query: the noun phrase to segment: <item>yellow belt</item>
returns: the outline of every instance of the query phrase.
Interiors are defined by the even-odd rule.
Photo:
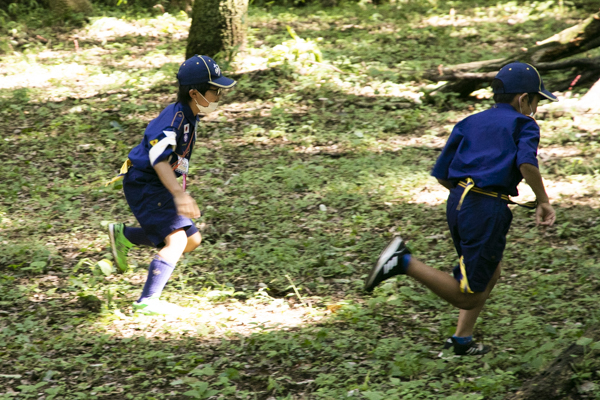
[[[124,175],[128,172],[128,170],[132,165],[131,159],[127,159],[123,164],[118,175],[105,184],[105,186],[107,186],[116,182],[122,179],[123,179]]]
[[[524,203],[518,203],[511,200],[507,195],[495,192],[484,190],[475,186],[474,182],[471,178],[467,178],[466,181],[461,181],[457,184],[465,189],[462,194],[458,205],[456,210],[460,210],[463,202],[467,194],[471,191],[480,194],[498,198],[510,204],[513,204],[530,209],[535,209],[537,206],[537,201],[532,201]]]

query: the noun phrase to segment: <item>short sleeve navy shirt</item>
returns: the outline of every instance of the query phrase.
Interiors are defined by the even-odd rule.
[[[500,103],[487,110],[470,116],[459,122],[454,128],[432,171],[432,175],[439,179],[457,182],[469,177],[473,179],[476,186],[482,188],[514,196],[518,195],[517,186],[523,178],[519,169],[520,165],[527,163],[538,167],[537,150],[540,138],[540,130],[535,120],[518,112],[509,104]]]
[[[154,165],[167,159],[174,168],[176,176],[186,173],[196,137],[195,132],[197,120],[189,106],[179,103],[175,103],[166,107],[159,116],[150,122],[146,129],[141,143],[131,150],[128,157],[131,161],[134,168],[143,172],[156,175]]]

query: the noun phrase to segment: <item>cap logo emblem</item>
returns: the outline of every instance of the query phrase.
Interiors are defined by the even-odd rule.
[[[215,63],[213,63],[214,69],[217,76],[219,76],[221,72],[220,69],[220,67]]]

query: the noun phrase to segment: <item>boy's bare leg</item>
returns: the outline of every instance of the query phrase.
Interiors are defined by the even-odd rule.
[[[489,293],[486,288],[486,292],[479,292],[468,294],[462,293],[458,282],[450,275],[442,271],[438,270],[423,263],[412,257],[408,265],[407,271],[407,275],[412,277],[425,285],[437,295],[456,307],[462,310],[472,310],[478,307],[482,307]]]
[[[501,272],[501,267],[499,263],[484,293],[486,295],[484,300],[481,305],[470,310],[460,309],[459,316],[455,336],[460,337],[473,336],[474,327],[478,317],[484,306],[486,301],[500,276]]]
[[[187,244],[184,250],[184,253],[190,252],[197,248],[200,244],[202,239],[200,232],[196,232],[191,236],[187,238]]]
[[[165,239],[165,246],[159,251],[158,255],[164,260],[173,266],[177,263],[184,251],[188,243],[188,238],[184,229],[180,229],[175,231],[168,235]]]
[[[184,252],[190,252],[197,248],[201,242],[201,236],[199,232],[197,232],[188,238],[183,228],[172,233],[165,238],[165,246],[159,251],[158,255],[166,261],[173,265],[177,263]]]

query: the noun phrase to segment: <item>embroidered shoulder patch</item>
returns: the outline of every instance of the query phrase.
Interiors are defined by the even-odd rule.
[[[150,140],[150,144],[153,146],[157,144],[159,140],[157,139],[155,139],[151,141]]]

